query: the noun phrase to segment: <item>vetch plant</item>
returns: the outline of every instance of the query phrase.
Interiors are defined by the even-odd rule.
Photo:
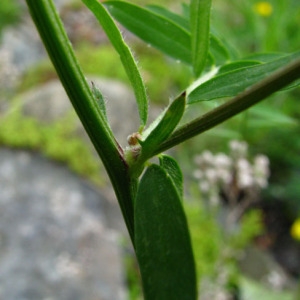
[[[300,78],[300,52],[289,54],[257,54],[239,61],[232,61],[226,48],[215,35],[210,32],[210,16],[211,0],[191,0],[189,5],[183,5],[183,15],[176,14],[162,7],[154,6],[143,8],[128,2],[118,1],[109,1],[102,3],[95,0],[82,0],[85,5],[93,12],[118,54],[130,81],[136,98],[140,119],[137,129],[128,139],[129,145],[123,149],[116,139],[105,115],[103,98],[100,91],[86,81],[52,0],[26,0],[29,10],[60,79],[80,119],[96,149],[108,173],[120,205],[128,231],[136,253],[141,273],[145,299],[196,299],[197,295],[196,272],[187,222],[181,203],[183,198],[182,175],[178,165],[174,159],[161,153],[207,130],[241,112],[283,88],[296,86],[295,80]],[[192,85],[175,98],[153,123],[148,126],[148,100],[145,87],[134,58],[114,20],[114,19],[145,41],[176,60],[189,65],[195,80]],[[189,106],[196,110],[198,102],[226,97],[232,98],[216,108],[184,124],[179,125]],[[159,163],[155,164],[148,161],[155,156],[159,156]]]

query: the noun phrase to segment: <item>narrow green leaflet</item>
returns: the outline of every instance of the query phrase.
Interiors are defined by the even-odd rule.
[[[229,60],[230,56],[228,51],[222,43],[216,36],[211,34],[210,37],[210,52],[213,57],[214,57],[215,63],[218,67],[219,66],[224,64]]]
[[[194,260],[186,218],[181,203],[179,196],[169,175],[159,165],[151,165],[144,174],[139,185],[135,205],[135,247],[142,278],[144,294],[144,299],[149,300],[171,299],[174,300],[196,300],[197,296],[196,285],[196,278]]]
[[[159,116],[158,121],[153,124],[157,125],[152,129],[151,125],[151,131],[146,130],[142,135],[142,139],[139,141],[142,147],[142,154],[143,159],[147,159],[151,157],[154,153],[156,149],[163,141],[169,137],[169,136],[174,130],[178,124],[185,110],[186,102],[185,97],[185,93],[183,93],[170,104],[162,115]]]
[[[190,9],[190,14],[191,36],[191,42],[192,56],[193,68],[195,77],[199,77],[203,70],[205,66],[207,56],[209,48],[210,19],[211,0],[191,0]]]
[[[108,12],[100,2],[96,0],[83,0],[87,7],[92,11],[106,33],[111,42],[118,53],[128,76],[131,82],[137,101],[140,118],[141,126],[143,126],[146,124],[148,115],[148,102],[145,87],[141,76],[132,54],[129,48],[125,42],[123,38],[121,33]]]
[[[136,5],[122,1],[106,1],[104,4],[117,21],[145,42],[160,50],[167,55],[179,61],[192,65],[191,36],[189,17],[182,16],[174,13],[163,7],[156,5],[152,5],[142,8]],[[225,63],[228,59],[228,52],[224,46],[216,36],[210,35],[208,44],[210,47],[210,52],[214,59],[215,60],[209,59],[204,62],[206,67],[208,65],[211,66],[214,62],[218,65]]]
[[[300,52],[295,52],[297,53],[290,54],[270,62],[252,66],[251,67],[238,69],[218,75],[196,87],[188,96],[188,104],[196,103],[202,101],[209,100],[226,97],[232,97],[243,91],[247,88],[267,77],[287,64],[288,64],[300,57]]]
[[[179,25],[188,32],[190,31],[190,26],[189,21],[185,18],[179,15],[174,13],[167,9],[161,6],[155,5],[147,5],[146,7],[150,10],[163,17],[164,17],[169,20],[174,22],[175,24]]]
[[[223,73],[226,73],[238,70],[244,68],[248,68],[257,65],[261,64],[261,62],[259,61],[246,60],[244,61],[237,61],[226,64],[221,67],[220,68],[217,74],[219,75]]]
[[[283,57],[286,56],[286,53],[275,53],[269,52],[271,53],[255,53],[248,56],[244,58],[244,60],[259,61],[264,63],[273,61],[275,60]]]
[[[170,177],[181,199],[183,198],[183,176],[180,168],[176,161],[176,160],[169,156],[167,155],[163,154],[159,156],[159,158],[160,166],[165,170]]]
[[[142,8],[136,5],[121,1],[108,1],[104,3],[107,8],[114,18],[129,30],[147,43],[175,59],[186,63],[191,64],[190,39],[190,33],[181,26],[175,23],[171,20],[146,8]]]

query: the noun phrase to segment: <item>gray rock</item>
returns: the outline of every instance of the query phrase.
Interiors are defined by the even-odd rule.
[[[33,64],[37,63],[41,59],[46,57],[46,53],[43,45],[31,19],[27,17],[23,20],[22,24],[16,27],[9,27],[5,29],[2,35],[1,45],[0,52],[6,52],[10,53],[10,60],[11,65],[15,67],[20,73]]]
[[[269,288],[276,290],[291,289],[295,289],[296,285],[295,280],[288,275],[285,271],[274,259],[268,252],[263,251],[258,248],[254,247],[249,247],[245,249],[244,256],[240,259],[239,264],[242,274],[265,285],[268,289]]]
[[[37,30],[31,18],[27,7],[24,1],[18,1],[22,9],[22,17],[18,24],[6,27],[1,34],[0,49],[0,85],[1,89],[0,98],[3,89],[7,89],[7,86],[15,85],[18,78],[19,79],[23,72],[33,65],[48,57]],[[101,31],[97,20],[88,9],[84,7],[80,10],[72,8],[72,4],[73,0],[55,0],[55,6],[62,16],[67,32],[73,44],[83,39],[97,44],[107,40],[105,34]],[[3,67],[2,57],[5,57],[5,64]],[[9,69],[9,76],[6,74]]]
[[[21,71],[23,71],[28,67],[46,57],[46,53],[43,45],[39,36],[36,28],[32,21],[29,13],[28,8],[24,3],[24,1],[20,1],[19,5],[23,8],[22,11],[22,18],[19,24],[9,27],[5,28],[2,34],[0,52],[3,50],[7,50],[11,55],[13,64]],[[71,4],[74,0],[55,0],[54,2],[57,10],[60,11],[66,5]],[[91,16],[87,8],[86,10],[87,14]]]
[[[0,148],[0,298],[8,300],[19,300],[62,299],[66,300],[125,299],[124,280],[121,255],[116,232],[107,227],[107,200],[99,192],[70,172],[63,166],[47,160],[36,154],[23,151],[13,151]]]

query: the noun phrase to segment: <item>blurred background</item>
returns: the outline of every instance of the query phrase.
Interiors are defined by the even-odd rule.
[[[117,204],[102,165],[97,158],[67,99],[41,43],[23,1],[3,0],[0,7],[0,198],[0,222],[0,298],[8,299],[142,299],[137,266]],[[170,152],[178,161],[185,177],[185,207],[190,225],[199,279],[199,299],[231,300],[300,299],[300,138],[299,109],[300,88],[277,93],[256,106],[198,137],[178,146]],[[108,115],[114,131],[122,146],[126,146],[126,137],[138,128],[134,98],[124,71],[115,52],[97,22],[80,0],[59,0],[55,1],[79,61],[89,82],[94,81],[104,93],[108,108]],[[254,52],[287,53],[300,50],[300,4],[299,0],[247,1],[225,1],[214,0],[212,10],[212,30],[228,48],[232,56],[238,59],[251,56]],[[138,62],[149,93],[152,120],[170,100],[191,83],[192,75],[189,67],[175,61],[143,43],[122,27],[126,40],[130,45]],[[143,5],[152,4],[164,5],[175,12],[182,13],[182,1],[156,1],[136,0],[135,4]],[[200,115],[224,102],[220,100],[198,103],[187,116]]]

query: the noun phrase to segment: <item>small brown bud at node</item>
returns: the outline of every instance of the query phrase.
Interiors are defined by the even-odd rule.
[[[138,144],[138,140],[142,139],[141,138],[141,135],[137,132],[135,133],[134,133],[130,135],[127,137],[127,141],[130,146],[134,146]]]

